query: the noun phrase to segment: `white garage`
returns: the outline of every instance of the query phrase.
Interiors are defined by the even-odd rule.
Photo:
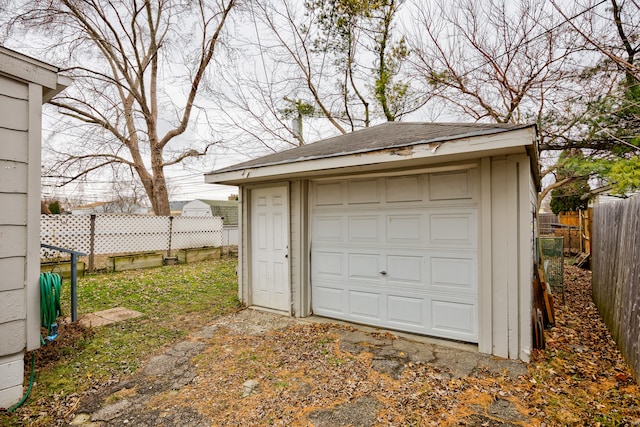
[[[301,317],[316,315],[418,334],[476,343],[480,352],[528,360],[531,348],[531,289],[535,208],[539,180],[536,151],[536,126],[527,125],[448,124],[427,123],[388,123],[271,155],[207,174],[206,182],[240,186],[241,238],[239,249],[239,298],[247,305]]]

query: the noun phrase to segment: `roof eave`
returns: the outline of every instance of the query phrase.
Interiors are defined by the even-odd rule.
[[[276,179],[282,177],[291,177],[317,175],[329,175],[336,172],[349,173],[364,169],[381,169],[405,166],[434,164],[473,159],[493,155],[526,153],[529,146],[535,149],[536,143],[535,126],[529,126],[507,132],[470,137],[439,142],[419,143],[402,147],[389,148],[363,153],[356,153],[334,157],[301,160],[285,163],[228,171],[214,172],[205,175],[205,182],[228,185],[239,185],[267,179]]]
[[[36,59],[7,48],[0,46],[0,55],[2,59],[0,62],[0,72],[20,79],[26,82],[30,82],[42,86],[42,102],[45,103],[49,101],[57,94],[66,88],[72,83],[72,79],[66,76],[60,74],[59,68]]]

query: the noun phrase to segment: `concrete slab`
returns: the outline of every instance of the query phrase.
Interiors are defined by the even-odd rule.
[[[112,324],[121,321],[142,316],[140,312],[121,307],[117,307],[115,308],[109,309],[93,313],[82,315],[79,320],[80,324],[89,327],[97,327]]]

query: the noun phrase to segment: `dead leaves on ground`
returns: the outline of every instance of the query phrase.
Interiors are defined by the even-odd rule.
[[[221,330],[211,342],[211,347],[197,359],[199,374],[194,383],[171,398],[171,405],[197,406],[198,411],[208,416],[216,426],[240,425],[311,425],[307,415],[319,409],[336,407],[368,395],[379,401],[377,425],[497,425],[505,416],[500,407],[507,411],[510,425],[591,425],[595,426],[640,425],[640,392],[603,324],[591,299],[590,272],[568,266],[566,273],[566,304],[557,304],[557,327],[547,330],[547,350],[535,354],[527,376],[516,378],[497,376],[479,369],[466,378],[456,378],[430,364],[410,363],[398,379],[372,370],[372,354],[365,352],[354,354],[340,350],[338,337],[328,325],[299,325],[280,331],[259,335],[239,335]],[[242,398],[242,383],[252,378],[259,382],[258,393]]]
[[[550,425],[640,425],[640,391],[609,333],[599,316],[591,295],[591,272],[572,266],[565,266],[565,304],[556,304],[557,326],[547,331],[547,349],[537,353],[531,368],[531,381],[535,383],[531,404],[544,409],[551,421]]]

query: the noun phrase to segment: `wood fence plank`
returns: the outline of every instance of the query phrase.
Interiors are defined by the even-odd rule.
[[[638,381],[640,374],[640,261],[640,200],[640,196],[612,204],[595,206],[593,213],[592,234],[593,240],[592,244],[593,298],[603,320],[609,329],[623,355]]]

